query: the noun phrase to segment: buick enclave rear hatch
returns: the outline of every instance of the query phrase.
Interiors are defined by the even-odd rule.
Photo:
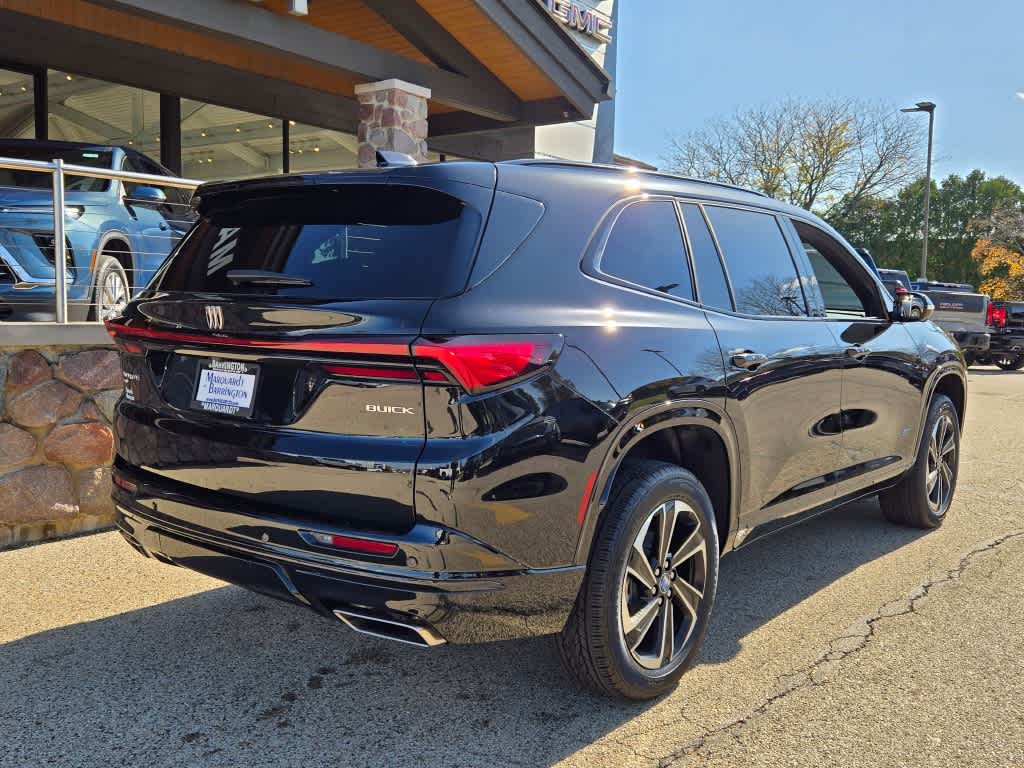
[[[121,346],[126,388],[117,419],[119,463],[159,476],[171,486],[222,504],[241,498],[251,511],[382,530],[405,530],[414,524],[414,469],[425,440],[423,409],[424,386],[443,386],[451,377],[439,363],[413,356],[411,347],[432,300],[464,291],[493,189],[459,182],[432,180],[425,186],[374,173],[340,175],[329,184],[240,185],[201,198],[200,219],[137,302],[109,329]]]

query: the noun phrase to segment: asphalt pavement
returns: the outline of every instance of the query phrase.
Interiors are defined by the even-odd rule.
[[[124,766],[587,766],[1024,766],[1024,484],[1020,472],[1024,443],[1024,374],[972,368],[959,488],[946,525],[930,534],[887,524],[873,499],[838,510],[725,557],[715,614],[702,658],[673,694],[655,702],[633,705],[605,701],[579,692],[561,669],[551,639],[423,650],[353,635],[327,618],[140,557],[112,532],[0,552],[0,766]]]

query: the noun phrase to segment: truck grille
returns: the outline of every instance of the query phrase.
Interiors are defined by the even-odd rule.
[[[54,263],[55,239],[53,234],[37,233],[32,235],[34,242],[46,259],[52,264]],[[65,242],[65,249],[66,265],[70,268],[73,264],[72,253],[72,249],[70,241],[66,237]]]

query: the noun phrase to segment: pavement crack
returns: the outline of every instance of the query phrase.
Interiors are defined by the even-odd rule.
[[[937,587],[958,581],[978,556],[992,551],[1009,541],[1024,537],[1024,530],[1016,530],[993,538],[965,552],[954,566],[922,583],[903,596],[883,605],[874,613],[855,622],[840,636],[830,641],[826,649],[813,662],[802,668],[778,677],[773,691],[758,705],[743,715],[713,728],[657,761],[658,768],[667,768],[688,759],[707,745],[715,737],[738,738],[742,731],[781,700],[802,689],[824,685],[836,674],[841,663],[848,657],[858,653],[866,647],[876,635],[876,629],[882,622],[917,612],[919,604]]]

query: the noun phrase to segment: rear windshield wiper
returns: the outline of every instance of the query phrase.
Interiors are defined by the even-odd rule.
[[[235,269],[227,272],[226,276],[229,281],[235,284],[248,284],[285,287],[313,287],[313,282],[304,278],[282,274],[277,272],[258,270]]]

